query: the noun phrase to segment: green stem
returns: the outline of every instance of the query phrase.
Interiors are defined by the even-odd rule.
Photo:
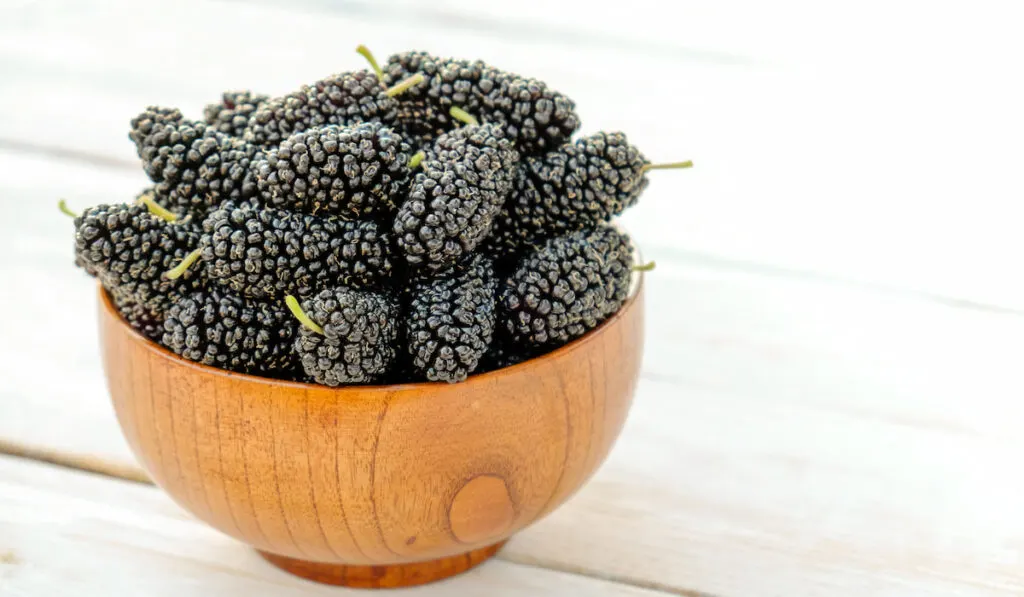
[[[74,218],[78,218],[79,214],[71,210],[68,206],[66,200],[60,199],[58,202],[58,209],[64,214],[70,217]]]
[[[649,263],[638,265],[634,265],[631,269],[635,272],[649,272],[654,270],[656,266],[656,262],[654,261],[647,262]]]
[[[453,118],[468,125],[478,125],[479,123],[475,117],[461,108],[452,105],[449,112]]]
[[[316,324],[302,309],[297,299],[290,294],[285,297],[285,303],[295,318],[304,326],[310,330],[318,334],[323,335],[324,331],[322,327]]]
[[[694,167],[691,159],[686,161],[670,163],[650,164],[645,164],[640,171],[645,172],[650,170],[663,169],[681,169]]]
[[[168,222],[174,222],[178,220],[178,216],[168,210],[157,203],[153,198],[152,194],[146,193],[139,197],[138,203],[145,205],[150,213]]]
[[[417,85],[425,80],[424,76],[420,73],[417,73],[387,89],[384,93],[389,97],[393,97],[398,95]]]
[[[356,52],[364,57],[370,65],[379,80],[383,80],[384,74],[371,51],[366,46],[361,44],[356,48]]]
[[[426,155],[424,151],[421,150],[414,154],[408,164],[409,169],[416,169],[424,159]]]
[[[202,252],[202,248],[198,248],[193,251],[183,258],[181,262],[173,268],[165,273],[166,278],[174,280],[182,276],[189,268],[193,264],[200,258]]]

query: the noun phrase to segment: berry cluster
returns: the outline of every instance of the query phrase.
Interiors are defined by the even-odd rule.
[[[176,108],[150,107],[131,120],[129,135],[152,185],[130,203],[94,206],[75,216],[75,264],[100,281],[128,324],[183,358],[232,371],[331,385],[464,380],[470,375],[510,366],[562,346],[594,329],[623,306],[636,270],[632,241],[608,223],[638,200],[652,168],[685,167],[690,163],[652,165],[621,133],[600,133],[573,140],[580,123],[572,100],[539,82],[475,61],[440,58],[420,51],[395,54],[380,67],[366,48],[359,47],[372,69],[336,74],[277,98],[246,91],[230,91],[204,109],[204,120],[189,120]]]

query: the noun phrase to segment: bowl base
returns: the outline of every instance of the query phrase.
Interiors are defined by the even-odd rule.
[[[433,560],[405,564],[370,566],[360,566],[314,562],[290,558],[262,551],[258,552],[264,559],[281,569],[294,575],[316,582],[358,588],[395,588],[415,586],[442,580],[466,571],[493,557],[506,542],[502,542],[459,555]]]

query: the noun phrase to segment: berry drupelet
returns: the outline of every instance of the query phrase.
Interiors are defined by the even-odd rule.
[[[357,383],[373,383],[386,375],[396,359],[400,309],[398,300],[388,294],[339,287],[326,289],[300,303],[293,296],[286,297],[286,303],[301,326],[294,344],[294,349],[306,374],[318,383],[330,386]]]
[[[552,239],[520,261],[514,274],[505,281],[500,293],[501,317],[505,330],[516,344],[529,347],[544,346],[555,347],[581,336],[594,328],[620,308],[628,296],[633,263],[633,248],[629,237],[608,226],[602,225],[595,229],[575,232]]]
[[[258,187],[269,206],[316,215],[330,215],[353,219],[394,212],[395,202],[406,188],[411,173],[409,145],[389,128],[379,123],[362,123],[351,126],[330,126],[309,129],[291,136],[277,148],[270,151],[255,167]]]
[[[495,324],[495,296],[497,284],[491,263],[484,257],[476,255],[449,275],[421,281],[409,289],[409,305],[406,315],[406,336],[413,370],[418,375],[432,381],[459,382],[474,372],[492,340]]]
[[[251,205],[238,206],[228,202],[204,219],[200,252],[206,274],[210,279],[226,285],[238,293],[251,298],[282,297],[286,294],[310,295],[319,287],[339,285],[361,287],[378,286],[390,278],[392,267],[389,255],[389,240],[374,221],[345,221],[335,218],[322,218],[270,208],[257,208]]]
[[[156,106],[150,106],[130,121],[129,137],[135,145],[140,157],[142,157],[142,149],[145,139],[152,133],[168,124],[173,125],[185,120],[179,109]]]
[[[493,219],[500,211],[511,188],[511,183],[519,155],[500,130],[488,125],[463,127],[440,137],[432,150],[432,157],[421,162],[422,171],[416,174],[407,199],[399,208],[393,226],[396,242],[410,266],[438,271],[450,268],[465,254],[471,253],[490,232]]]
[[[257,94],[247,90],[240,91],[228,91],[223,93],[221,102],[209,104],[204,108],[204,121],[222,133],[232,136],[242,137],[252,114],[261,107],[270,99],[267,95]]]
[[[297,324],[280,302],[267,302],[244,298],[225,288],[212,285],[182,297],[171,306],[165,317],[162,343],[169,349],[187,359],[200,363],[245,373],[280,375],[293,373],[298,365],[292,348]]]
[[[201,283],[200,272],[191,272],[177,279],[168,279],[163,274],[183,259],[199,241],[198,231],[189,226],[170,222],[151,213],[145,204],[115,204],[97,206],[86,210],[74,220],[76,262],[91,275],[95,275],[120,304],[135,303],[157,312],[163,312],[180,293],[190,291]]]

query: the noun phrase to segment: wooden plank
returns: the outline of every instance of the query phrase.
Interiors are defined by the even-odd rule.
[[[264,562],[254,551],[186,516],[156,488],[29,462],[0,457],[0,594],[13,596],[102,595],[174,596],[184,594],[218,595],[291,596],[355,594],[359,592],[315,584],[289,576]],[[570,594],[633,597],[655,597],[661,593],[626,585],[493,559],[477,568],[445,582],[407,590],[409,595],[488,594],[502,597]]]
[[[1013,212],[1024,185],[1015,168],[1024,155],[1014,140],[1024,135],[1021,90],[1000,73],[1020,71],[1023,40],[1012,32],[1008,3],[979,7],[971,20],[963,19],[956,4],[928,9],[928,28],[911,4],[861,3],[853,10],[792,0],[763,6],[751,2],[681,3],[672,11],[652,2],[606,10],[565,5],[454,2],[430,9],[402,2],[382,7],[345,3],[347,12],[296,10],[292,5],[207,2],[20,2],[0,27],[0,139],[12,144],[71,149],[130,163],[134,158],[125,134],[128,118],[150,102],[178,105],[194,116],[223,89],[242,86],[277,93],[336,70],[362,66],[349,48],[364,41],[381,52],[424,46],[439,53],[476,56],[547,80],[578,99],[586,131],[622,128],[654,160],[694,157],[699,167],[686,173],[659,173],[640,207],[625,218],[638,236],[653,244],[1024,310],[1024,280],[1003,273],[1014,270],[1024,246]],[[964,43],[948,44],[951,30]],[[914,31],[914,44],[906,43],[905,31]],[[805,27],[799,13],[818,26]],[[117,35],[103,34],[115,22]]]
[[[902,294],[871,291],[854,286],[726,270],[668,256],[648,279],[648,326],[644,372],[631,418],[609,460],[577,497],[512,543],[503,558],[678,591],[698,590],[724,596],[787,593],[805,595],[1001,595],[1023,590],[1024,517],[1018,511],[1022,477],[1011,474],[1024,449],[1016,427],[1024,414],[1024,383],[1018,368],[1024,357],[1024,317],[1013,313],[957,307]],[[7,277],[0,305],[10,316],[0,319],[3,336],[16,341],[0,344],[7,377],[0,395],[0,439],[72,453],[120,466],[134,466],[108,403],[96,350],[93,285],[70,265],[70,224],[54,210],[54,198],[66,195],[75,207],[130,197],[143,181],[138,173],[0,152],[0,204],[10,217],[0,221],[0,262]]]

